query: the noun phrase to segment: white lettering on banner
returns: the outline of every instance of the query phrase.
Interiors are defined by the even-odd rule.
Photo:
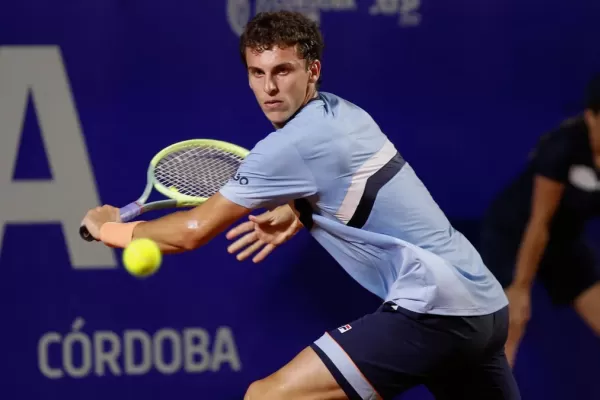
[[[313,9],[323,11],[354,10],[357,8],[356,4],[356,0],[256,0],[256,13],[265,11],[286,10],[293,10],[295,9],[299,11]]]
[[[261,12],[282,10],[283,9],[301,12],[308,17],[320,24],[321,11],[358,11],[356,0],[255,0],[254,14]],[[374,16],[380,15],[387,16],[398,16],[398,24],[402,27],[411,27],[420,25],[422,16],[419,11],[421,6],[421,0],[375,0],[369,9],[369,15]],[[250,0],[227,0],[227,19],[232,30],[236,35],[240,36],[252,15],[252,4]]]
[[[57,332],[48,332],[42,336],[38,342],[38,368],[44,376],[50,379],[60,379],[66,376],[77,379],[83,378],[93,374],[99,377],[108,375],[117,376],[125,375],[130,376],[147,374],[153,367],[159,372],[166,375],[175,374],[183,369],[187,373],[219,372],[226,363],[232,371],[240,371],[242,367],[234,337],[230,328],[225,326],[219,327],[211,339],[209,332],[201,327],[186,328],[181,332],[171,328],[160,329],[153,335],[142,330],[125,330],[122,337],[113,331],[96,331],[89,335],[81,331],[86,321],[78,317],[72,324],[71,332],[63,336]],[[61,354],[60,362],[51,362],[49,353]]]
[[[372,15],[387,15],[385,16],[399,15],[399,20],[398,22],[400,26],[416,26],[420,24],[421,20],[421,15],[419,12],[421,0],[375,0],[375,3],[370,7],[369,12]]]
[[[91,369],[92,363],[91,342],[89,337],[78,331],[83,327],[84,323],[83,319],[78,319],[73,323],[72,328],[73,332],[65,336],[62,347],[62,356],[64,368],[68,375],[74,378],[81,378],[87,375]],[[76,367],[73,355],[73,349],[76,343],[81,347],[81,365],[77,366]]]
[[[60,343],[61,339],[61,335],[54,332],[50,332],[45,335],[39,340],[38,345],[38,364],[41,372],[45,376],[51,379],[58,379],[64,377],[63,370],[51,367],[48,359],[48,354],[47,350],[50,345],[56,343]]]
[[[319,23],[321,11],[352,11],[357,9],[356,0],[256,0],[255,4],[254,13],[282,10],[288,10],[301,12],[308,17]],[[228,0],[227,7],[227,18],[231,28],[236,35],[241,35],[245,26],[251,17],[251,4],[250,0]]]
[[[21,224],[47,222],[61,223],[71,264],[75,269],[117,268],[113,251],[107,247],[90,244],[81,240],[78,233],[79,224],[88,209],[99,204],[99,198],[63,61],[58,46],[0,46],[0,246],[2,246],[5,225],[11,223]],[[54,178],[47,180],[12,181],[29,93],[33,99],[46,154]]]
[[[240,36],[243,32],[245,26],[250,19],[251,15],[251,6],[249,0],[228,0],[227,5],[227,18],[230,26],[236,35]]]

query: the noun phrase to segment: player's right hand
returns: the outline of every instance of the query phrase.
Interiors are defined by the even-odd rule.
[[[529,288],[518,286],[510,286],[506,289],[506,293],[509,303],[509,330],[505,348],[507,358],[511,366],[514,366],[515,361],[518,348],[522,338],[525,332],[526,326],[531,316],[531,293]]]
[[[263,260],[278,246],[292,238],[303,226],[293,209],[289,205],[285,205],[257,216],[249,215],[249,221],[243,223],[230,230],[226,235],[227,239],[231,240],[243,234],[246,234],[238,239],[228,247],[228,252],[231,254],[241,251],[235,257],[240,261],[244,260],[254,253],[258,252],[252,259],[255,264]]]
[[[100,240],[100,230],[103,224],[107,222],[119,222],[120,220],[119,209],[115,207],[108,205],[103,205],[105,206],[95,208],[88,211],[83,219],[82,224],[85,225],[89,232],[96,240]]]

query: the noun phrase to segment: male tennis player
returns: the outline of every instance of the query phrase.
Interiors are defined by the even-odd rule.
[[[280,12],[259,14],[249,22],[241,38],[240,49],[251,87],[261,107],[276,129],[254,147],[237,172],[246,179],[232,180],[203,205],[189,211],[180,211],[150,222],[118,223],[118,210],[110,205],[90,211],[83,221],[92,235],[111,246],[125,247],[132,238],[148,237],[157,242],[166,254],[196,249],[257,208],[276,208],[281,220],[273,224],[275,239],[297,229],[296,212],[312,234],[356,281],[382,299],[381,308],[347,325],[324,334],[280,370],[250,385],[245,400],[342,399],[388,399],[422,383],[439,399],[516,399],[520,396],[503,350],[508,328],[507,300],[500,285],[486,268],[477,252],[461,233],[454,230],[411,167],[365,111],[335,95],[318,91],[323,43],[317,24],[298,13]],[[286,204],[296,204],[293,212]]]

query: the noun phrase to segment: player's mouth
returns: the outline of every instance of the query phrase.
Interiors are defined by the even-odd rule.
[[[270,101],[266,101],[263,103],[265,109],[272,110],[280,108],[283,104],[283,102],[279,100],[268,100]]]

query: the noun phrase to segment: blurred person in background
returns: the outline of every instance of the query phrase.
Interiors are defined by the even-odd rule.
[[[526,167],[493,201],[485,216],[481,234],[480,251],[485,263],[503,286],[509,299],[509,335],[506,345],[506,353],[510,364],[514,366],[517,351],[531,315],[531,290],[536,277],[543,284],[555,305],[571,305],[596,334],[600,336],[600,266],[583,239],[584,228],[587,221],[600,214],[600,73],[590,81],[587,90],[585,109],[582,114],[563,122],[554,130],[542,136],[531,154]]]

